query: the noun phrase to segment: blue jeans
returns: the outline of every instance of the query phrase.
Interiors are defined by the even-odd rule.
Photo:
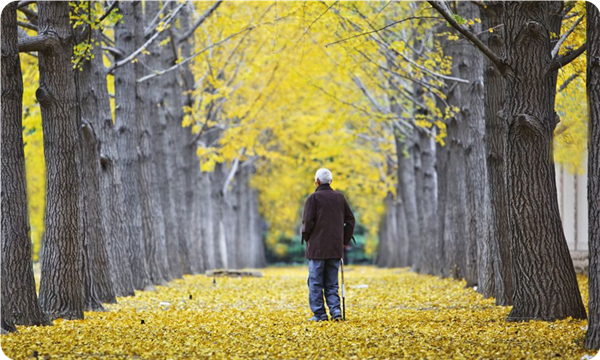
[[[325,297],[330,314],[333,318],[341,315],[338,279],[338,271],[340,264],[340,259],[316,259],[314,260],[309,260],[309,276],[307,281],[309,289],[309,304],[314,316],[320,319],[327,319],[327,316],[324,303],[324,297]]]

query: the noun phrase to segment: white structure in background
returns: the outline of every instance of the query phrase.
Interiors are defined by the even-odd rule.
[[[582,271],[587,272],[588,240],[588,213],[587,190],[587,171],[579,175],[572,173],[559,164],[555,164],[558,198],[558,202],[565,235],[567,243],[572,255],[577,271]],[[583,160],[583,164],[587,164],[587,154]]]

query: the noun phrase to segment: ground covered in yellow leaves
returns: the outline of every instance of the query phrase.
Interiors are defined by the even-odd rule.
[[[19,333],[1,336],[2,350],[11,359],[31,358],[35,350],[40,358],[77,358],[86,357],[131,358],[200,358],[212,356],[219,358],[413,358],[526,358],[536,359],[555,357],[579,359],[593,354],[583,349],[586,321],[567,320],[554,322],[507,323],[503,320],[511,309],[495,306],[492,300],[483,299],[472,289],[465,289],[463,282],[416,274],[404,269],[383,270],[370,267],[346,267],[347,322],[342,323],[332,322],[310,323],[305,320],[311,316],[307,301],[307,267],[265,269],[263,278],[216,278],[216,282],[203,275],[191,276],[171,282],[169,287],[158,287],[157,292],[138,292],[135,297],[119,298],[119,303],[107,307],[107,312],[86,313],[86,319],[78,321],[57,320],[50,327],[19,327]],[[587,304],[587,280],[580,276],[580,284]]]

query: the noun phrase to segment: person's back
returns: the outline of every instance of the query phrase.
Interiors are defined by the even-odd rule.
[[[338,272],[340,260],[343,256],[343,246],[349,243],[353,233],[355,221],[353,214],[344,196],[340,193],[333,190],[330,185],[332,178],[331,172],[326,169],[319,169],[315,176],[315,183],[317,187],[314,193],[307,198],[303,213],[302,242],[306,241],[306,257],[309,261],[309,277],[308,282],[310,307],[314,314],[310,321],[323,321],[328,319],[324,304],[323,294],[324,292],[332,319],[341,319],[340,302],[338,291]]]
[[[348,223],[349,228],[354,228],[354,218],[346,200],[342,194],[332,189],[330,184],[320,184],[314,193],[310,195],[306,202],[303,218],[304,219],[303,236],[307,242],[306,253],[307,259],[339,259],[343,257],[343,246],[347,244],[351,239],[344,239],[344,224]],[[351,236],[349,231],[345,232]]]

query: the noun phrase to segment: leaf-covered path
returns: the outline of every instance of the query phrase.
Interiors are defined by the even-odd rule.
[[[568,320],[553,322],[508,323],[504,320],[510,309],[495,306],[492,300],[485,300],[472,289],[465,289],[462,282],[416,274],[404,269],[383,270],[370,267],[348,267],[346,271],[347,293],[347,321],[343,323],[327,322],[314,324],[306,321],[311,315],[307,305],[306,267],[265,269],[263,278],[216,278],[216,283],[204,275],[190,276],[173,282],[155,292],[138,292],[135,297],[119,298],[119,303],[107,306],[108,312],[86,313],[86,320],[69,321],[57,320],[52,327],[19,327],[19,333],[2,336],[2,350],[12,359],[31,358],[35,351],[40,358],[81,358],[105,356],[109,358],[198,358],[212,356],[219,358],[405,358],[543,358],[556,357],[579,359],[591,352],[583,350],[586,321]],[[587,278],[579,277],[580,286],[587,305]]]

